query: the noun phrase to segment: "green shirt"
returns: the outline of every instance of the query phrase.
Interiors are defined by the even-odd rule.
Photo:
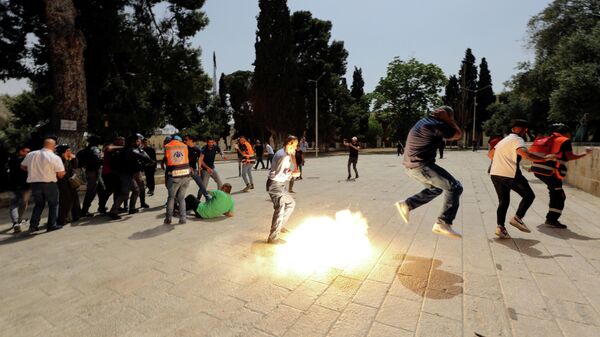
[[[232,196],[220,190],[215,190],[213,191],[209,191],[209,193],[213,198],[209,201],[204,203],[200,203],[197,208],[197,213],[203,218],[207,219],[214,218],[222,216],[226,213],[230,212],[234,212],[234,202]]]

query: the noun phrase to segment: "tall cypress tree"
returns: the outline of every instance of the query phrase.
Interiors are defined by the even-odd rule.
[[[495,102],[495,97],[494,92],[492,86],[492,81],[486,58],[482,58],[479,68],[479,79],[477,85],[477,116],[476,129],[481,130],[482,123],[489,119],[491,117],[491,113],[488,110],[488,106]]]
[[[475,57],[469,47],[465,52],[465,56],[462,61],[459,73],[458,83],[461,90],[461,102],[460,107],[456,112],[456,119],[460,127],[464,130],[468,130],[472,122],[472,118],[474,98],[474,92],[477,87],[477,68],[475,64]]]
[[[293,55],[293,43],[289,9],[286,0],[259,0],[260,12],[257,19],[257,27],[255,47],[256,58],[252,89],[252,97],[255,119],[262,125],[274,136],[276,142],[282,141],[286,134],[303,128],[302,114],[294,111],[295,103],[298,99],[294,89],[297,88],[295,61]]]
[[[365,94],[364,89],[364,80],[362,74],[362,69],[355,66],[354,68],[353,77],[353,81],[351,87],[351,96],[357,101],[359,101],[364,95]]]
[[[458,111],[460,107],[461,97],[461,91],[458,79],[454,74],[449,77],[448,83],[445,88],[445,94],[443,98],[444,104],[452,107],[456,111]]]

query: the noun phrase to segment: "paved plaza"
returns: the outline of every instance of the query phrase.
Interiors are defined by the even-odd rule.
[[[242,336],[246,337],[290,336],[373,336],[427,336],[600,337],[600,199],[577,189],[567,188],[567,205],[562,219],[570,228],[561,230],[540,226],[547,210],[547,188],[531,175],[527,174],[537,198],[524,220],[533,230],[528,234],[507,227],[513,239],[500,241],[494,235],[497,198],[486,172],[489,162],[484,152],[449,152],[438,162],[456,176],[465,186],[455,227],[465,236],[460,241],[434,235],[430,230],[441,206],[441,198],[411,213],[411,224],[403,224],[393,204],[421,188],[404,173],[400,158],[393,154],[362,155],[358,164],[360,179],[346,182],[346,156],[334,156],[307,160],[303,180],[295,184],[297,206],[288,226],[293,231],[310,216],[335,216],[335,212],[346,209],[361,213],[368,222],[372,254],[357,266],[331,268],[314,272],[281,271],[277,248],[266,244],[273,207],[264,188],[267,170],[253,171],[256,189],[248,193],[235,192],[236,214],[232,219],[203,220],[190,217],[186,225],[162,226],[166,191],[162,185],[148,202],[152,207],[118,222],[98,215],[50,233],[11,235],[6,208],[0,216],[0,336],[63,336]],[[234,162],[217,165],[222,177],[238,191],[244,187]],[[518,200],[513,194],[510,216]],[[327,238],[334,244],[340,237]]]

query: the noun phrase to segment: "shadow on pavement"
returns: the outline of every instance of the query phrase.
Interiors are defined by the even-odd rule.
[[[175,228],[174,225],[167,225],[163,224],[156,227],[142,231],[134,233],[128,237],[131,240],[138,240],[152,238],[160,235],[165,234],[171,231]]]
[[[563,254],[549,255],[543,255],[542,251],[533,247],[541,242],[539,240],[516,238],[511,239],[513,240],[499,239],[491,239],[490,242],[494,242],[505,246],[509,248],[534,258],[547,259],[558,257],[572,257],[572,255]]]
[[[26,232],[18,233],[20,234],[5,235],[6,238],[0,239],[0,245],[5,245],[19,242],[27,240],[32,238],[40,234],[31,234],[25,231]]]
[[[404,260],[397,274],[399,280],[403,286],[421,297],[426,297],[432,299],[450,299],[461,294],[463,291],[462,285],[464,279],[459,275],[439,269],[444,262],[436,259],[420,257],[416,256],[404,255]]]
[[[563,239],[569,239],[585,241],[596,240],[600,240],[600,238],[596,238],[590,237],[583,235],[574,232],[568,228],[561,229],[553,228],[547,226],[543,224],[536,226],[540,232],[547,235],[558,238]]]

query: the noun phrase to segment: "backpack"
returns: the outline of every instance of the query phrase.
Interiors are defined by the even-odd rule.
[[[552,153],[552,148],[557,135],[553,134],[547,136],[540,136],[536,137],[529,149],[529,152],[540,156],[544,156]]]
[[[529,152],[540,156],[544,156],[550,154],[559,154],[561,146],[567,139],[567,138],[557,133],[553,133],[548,136],[540,136],[535,139],[529,149]],[[555,176],[561,180],[565,178],[567,169],[566,166],[566,162],[556,159],[558,160],[549,160],[532,163],[531,172],[545,176]]]

